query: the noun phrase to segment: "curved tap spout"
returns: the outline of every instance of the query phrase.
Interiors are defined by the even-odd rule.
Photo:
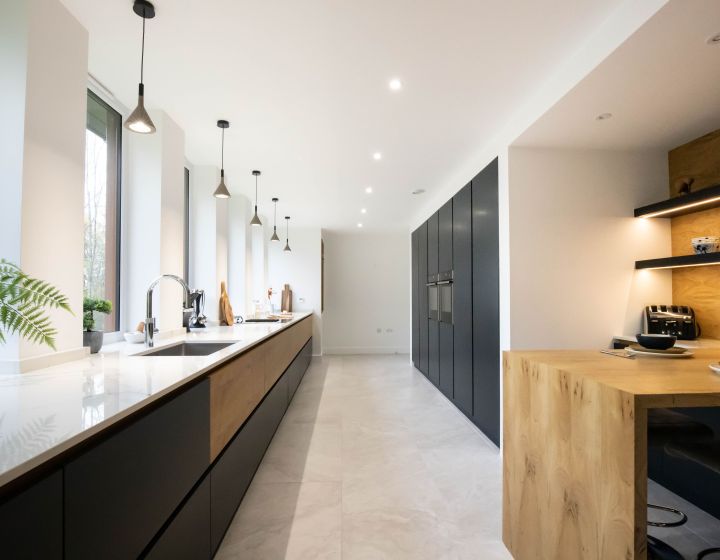
[[[152,297],[154,289],[160,281],[166,278],[174,280],[182,286],[184,291],[183,302],[183,310],[187,310],[190,306],[190,288],[184,280],[178,276],[169,274],[164,274],[155,279],[150,285],[147,291],[146,301],[145,342],[146,346],[150,347],[154,347],[154,341],[155,319],[153,315],[153,308]]]

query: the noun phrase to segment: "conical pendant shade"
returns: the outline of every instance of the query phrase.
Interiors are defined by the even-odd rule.
[[[289,252],[291,251],[288,240],[287,242],[286,240],[286,244],[284,248],[284,251]]]
[[[272,241],[280,241],[280,239],[277,234],[276,229],[275,227],[273,233],[273,234],[270,239]]]
[[[271,199],[274,204],[274,218],[273,233],[270,239],[270,241],[275,241],[279,242],[281,240],[280,239],[277,234],[277,203],[279,199],[275,197]]]
[[[290,217],[286,216],[285,218],[286,222],[286,244],[283,250],[286,252],[290,252],[291,250],[290,246],[289,245],[289,221]]]
[[[257,213],[257,207],[255,207],[255,212],[253,217],[250,223],[250,225],[255,226],[262,226],[262,223]]]
[[[258,177],[262,172],[258,170],[253,170],[252,174],[255,178],[255,198],[254,215],[250,223],[251,226],[262,226],[262,223],[259,217],[257,212],[258,190]]]
[[[213,194],[214,197],[222,199],[227,199],[231,196],[227,187],[224,180],[224,169],[221,172],[221,179],[219,184],[217,188]]]
[[[144,134],[156,133],[156,128],[152,120],[144,107],[144,85],[139,83],[138,105],[125,122],[124,126],[128,129],[134,132]]]

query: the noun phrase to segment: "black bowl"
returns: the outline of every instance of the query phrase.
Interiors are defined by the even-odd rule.
[[[659,350],[665,350],[673,347],[678,337],[672,335],[654,334],[637,334],[636,338],[639,344],[645,348]]]

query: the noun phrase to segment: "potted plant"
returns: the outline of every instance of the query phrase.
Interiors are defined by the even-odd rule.
[[[46,313],[46,309],[60,308],[72,313],[69,306],[67,298],[58,290],[47,282],[33,278],[24,273],[20,268],[4,259],[0,259],[0,343],[4,343],[6,334],[17,334],[23,338],[32,342],[46,345],[54,350],[56,331]]]
[[[94,354],[102,348],[104,332],[93,330],[95,323],[95,319],[94,312],[106,314],[112,313],[112,303],[107,300],[96,298],[91,298],[85,297],[83,301],[83,346],[90,347],[90,352]]]

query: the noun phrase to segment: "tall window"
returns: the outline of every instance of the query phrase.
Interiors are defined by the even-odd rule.
[[[110,332],[119,330],[120,228],[121,131],[121,115],[88,90],[87,111],[84,210],[84,296],[106,299],[112,302],[113,310],[108,316],[100,315],[95,328]]]

